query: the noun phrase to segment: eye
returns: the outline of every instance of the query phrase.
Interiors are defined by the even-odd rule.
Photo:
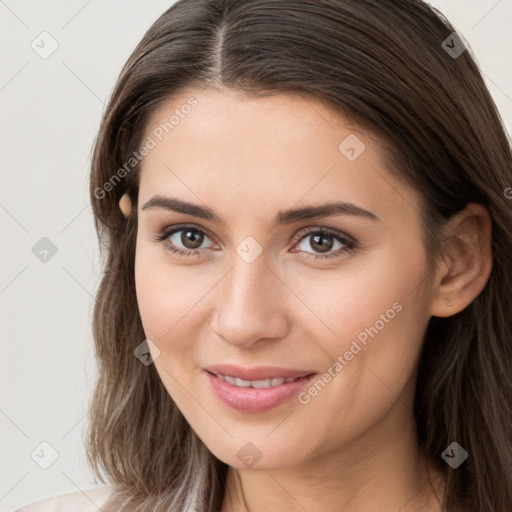
[[[198,250],[202,244],[205,238],[209,238],[204,230],[191,226],[187,225],[185,226],[176,226],[172,228],[165,228],[160,234],[153,238],[156,242],[163,242],[170,241],[172,244],[165,244],[166,249],[181,256],[194,255],[204,252],[203,250]],[[180,244],[184,245],[184,248],[179,247]]]
[[[337,257],[355,250],[357,246],[355,240],[335,230],[328,228],[313,228],[306,232],[302,231],[296,236],[301,240],[295,245],[308,254],[307,247],[311,248],[315,251],[320,251],[320,254],[314,253],[309,253],[306,257],[311,258],[316,260]],[[336,242],[342,246],[333,252],[330,252]],[[309,242],[305,242],[309,239]]]

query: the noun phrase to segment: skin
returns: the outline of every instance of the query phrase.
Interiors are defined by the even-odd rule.
[[[378,140],[329,111],[319,100],[287,94],[251,99],[225,91],[189,89],[165,104],[151,119],[150,129],[165,121],[193,95],[199,103],[143,160],[140,178],[135,273],[137,298],[145,335],[159,348],[159,356],[153,350],[155,367],[166,389],[198,436],[215,456],[230,466],[222,512],[280,510],[317,512],[359,511],[374,512],[442,511],[433,493],[442,493],[441,475],[431,466],[429,483],[412,413],[417,366],[423,338],[430,316],[450,316],[462,310],[482,291],[493,265],[490,244],[491,220],[486,209],[473,203],[449,221],[446,231],[454,236],[435,272],[429,271],[421,235],[418,194],[386,172]],[[212,392],[202,367],[225,362],[248,366],[272,365],[314,370],[322,375],[366,328],[372,327],[395,302],[403,306],[307,405],[294,398],[263,413],[243,413],[222,404]],[[273,218],[282,209],[336,201],[349,201],[377,215],[378,221],[347,215],[299,221],[289,225],[274,226]],[[165,243],[152,240],[163,228],[187,222],[206,232],[200,245],[184,244],[181,231],[171,237],[178,248],[206,251],[198,255],[180,257],[166,250]],[[221,224],[160,208],[141,209],[157,193],[211,208],[225,221]],[[345,246],[327,233],[335,258],[315,261],[306,257],[323,254],[311,235],[327,227],[354,238],[358,246],[351,252],[339,252]],[[349,134],[356,134],[366,149],[352,162],[337,147]],[[255,239],[263,251],[251,264],[238,255],[236,249],[248,235]],[[236,454],[249,441],[262,453],[258,462],[249,468]],[[126,195],[119,206],[127,216],[132,210]],[[296,239],[302,228],[314,228]]]

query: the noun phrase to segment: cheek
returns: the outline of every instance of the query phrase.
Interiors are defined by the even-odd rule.
[[[173,350],[186,349],[185,343],[189,344],[192,338],[186,335],[194,325],[198,325],[202,311],[202,300],[215,283],[214,276],[208,276],[208,269],[200,270],[193,266],[187,267],[166,261],[164,249],[137,246],[135,265],[135,280],[137,301],[142,323],[146,336],[156,342],[162,350],[168,350],[171,340]],[[179,340],[189,340],[183,343]]]
[[[182,411],[188,411],[190,398],[184,389],[192,389],[192,384],[187,380],[191,377],[182,371],[194,364],[194,338],[190,330],[192,324],[198,322],[197,315],[198,309],[194,307],[200,299],[198,287],[193,286],[192,271],[183,267],[171,266],[166,263],[165,254],[154,248],[137,246],[135,265],[135,282],[138,307],[145,336],[155,343],[159,350],[159,356],[154,359],[154,365],[167,391]]]
[[[187,288],[183,289],[179,283],[172,279],[172,275],[163,267],[159,249],[149,247],[138,240],[137,243],[135,263],[135,281],[137,301],[140,314],[145,333],[148,337],[160,342],[183,314],[180,315],[180,310],[186,300],[176,300],[177,294],[187,294]]]
[[[302,317],[306,327],[316,325],[318,335],[324,335],[326,343],[336,350],[345,348],[345,343],[351,339],[372,326],[377,322],[378,332],[390,331],[388,325],[408,323],[413,327],[415,323],[407,317],[419,315],[424,305],[421,300],[421,292],[425,283],[426,262],[420,247],[413,247],[406,251],[397,246],[391,247],[386,246],[381,249],[375,249],[361,256],[355,256],[336,268],[314,273],[302,272],[293,277],[294,291],[308,307],[300,306],[303,313]]]
[[[347,362],[342,371],[347,377],[346,385],[365,394],[378,379],[370,370],[380,377],[393,389],[404,386],[413,369],[419,353],[428,318],[424,290],[428,282],[426,278],[426,261],[419,245],[408,250],[388,249],[373,252],[363,261],[348,265],[336,275],[336,271],[317,275],[314,288],[306,285],[311,285],[306,278],[296,294],[310,299],[308,306],[317,316],[307,315],[309,325],[333,364],[341,357]]]
[[[390,252],[386,255],[384,251],[365,263],[364,271],[353,268],[344,272],[334,281],[319,282],[321,293],[311,295],[311,308],[317,307],[319,316],[335,333],[328,331],[322,323],[315,336],[313,329],[309,332],[316,343],[309,346],[311,354],[319,355],[319,348],[329,357],[319,379],[326,383],[317,383],[316,387],[309,388],[300,398],[309,417],[316,417],[323,430],[337,432],[339,437],[333,436],[333,444],[351,439],[356,434],[365,430],[385,415],[402,393],[409,393],[413,384],[411,380],[419,354],[424,330],[428,319],[424,313],[425,304],[422,298],[422,282],[425,270],[420,252],[413,258],[404,259]],[[340,430],[339,418],[343,418],[344,429]]]

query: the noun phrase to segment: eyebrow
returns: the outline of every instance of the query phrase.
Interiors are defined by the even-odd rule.
[[[311,206],[295,209],[282,210],[277,213],[275,220],[275,224],[279,225],[290,224],[301,220],[342,215],[356,216],[369,219],[375,221],[380,221],[379,217],[373,213],[352,203],[344,202],[333,202],[321,205]],[[194,216],[217,223],[224,224],[221,218],[213,211],[210,208],[197,205],[175,198],[156,195],[143,205],[142,210],[153,208],[159,208]]]

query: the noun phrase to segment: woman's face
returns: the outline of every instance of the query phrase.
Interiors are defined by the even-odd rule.
[[[284,94],[252,100],[218,92],[190,89],[172,100],[151,119],[140,179],[135,273],[138,304],[146,337],[151,341],[155,367],[166,389],[198,436],[218,459],[241,469],[267,469],[294,466],[328,453],[348,453],[370,438],[375,446],[411,428],[415,371],[431,305],[430,277],[421,237],[418,196],[392,178],[383,166],[377,141],[330,112],[317,100]],[[293,374],[317,374],[294,382],[223,382],[205,369],[226,364],[237,366],[220,373],[236,376],[238,370],[276,367],[287,369]],[[155,196],[193,205],[181,212],[163,206],[162,202],[145,207]],[[308,208],[344,202],[333,216],[320,212],[313,218],[306,215]],[[251,380],[282,377],[280,370],[271,369]],[[170,252],[170,248],[192,251],[187,255]],[[165,229],[168,235],[163,241],[155,241]]]

